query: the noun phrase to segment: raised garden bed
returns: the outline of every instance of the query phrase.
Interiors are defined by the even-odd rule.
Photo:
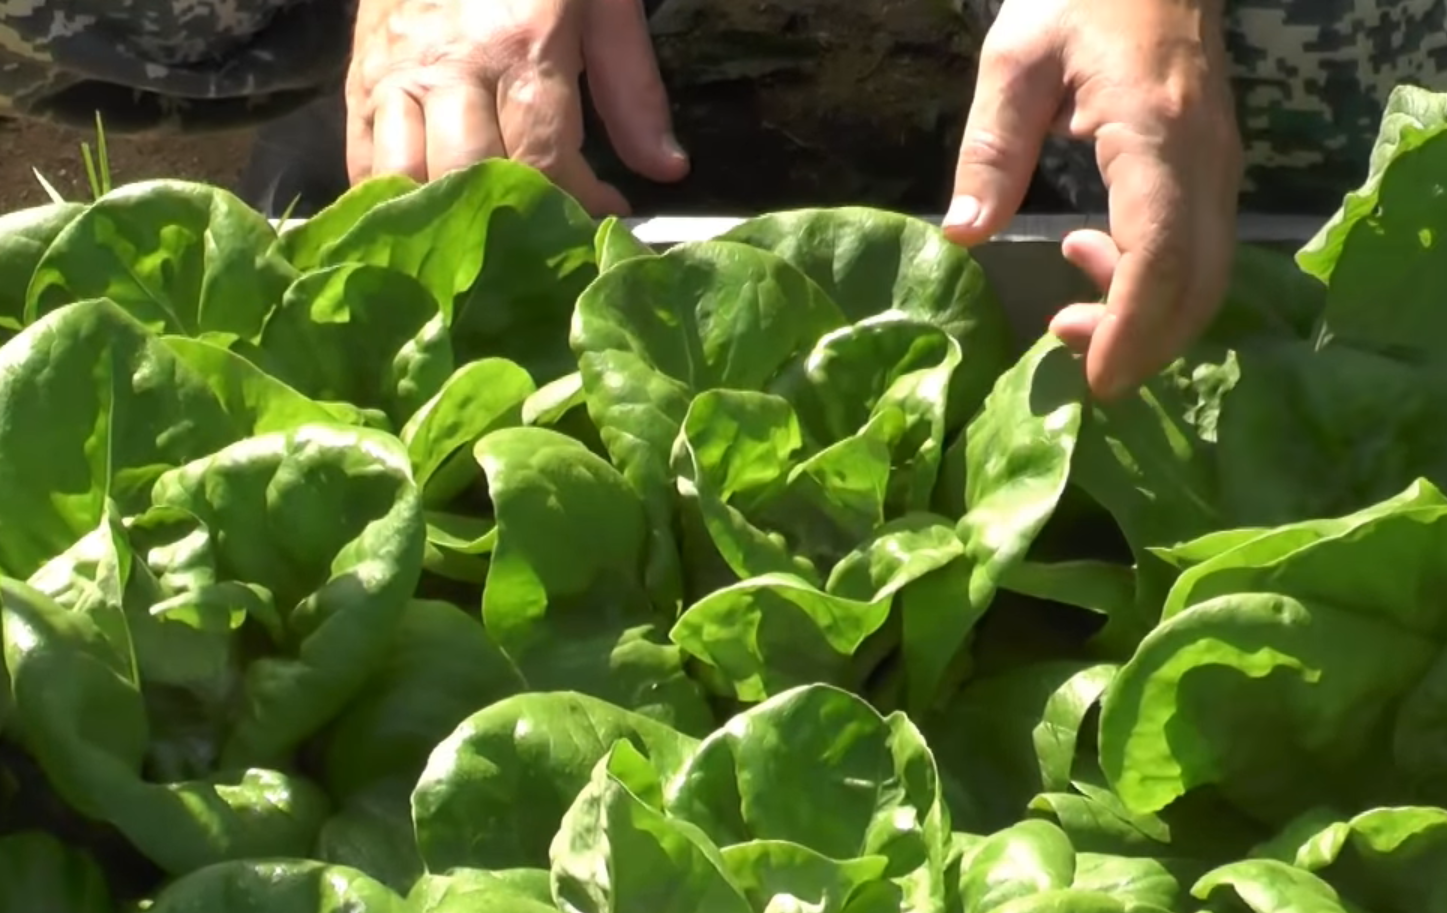
[[[1277,250],[1301,225],[1250,220],[1223,312],[1198,345],[1137,395],[1107,407],[1089,400],[1077,361],[1037,326],[1072,277],[1051,255],[1061,223],[1038,222],[972,256],[946,243],[931,222],[859,207],[761,215],[698,242],[669,235],[680,223],[595,224],[534,171],[491,162],[420,188],[392,178],[362,185],[322,215],[281,232],[222,190],[167,181],[118,189],[92,205],[53,206],[0,220],[0,912],[272,913],[1056,913],[1439,912],[1447,860],[1442,570],[1447,564],[1447,402],[1442,339],[1447,125],[1442,98],[1406,91],[1394,98],[1372,177],[1294,258]]]

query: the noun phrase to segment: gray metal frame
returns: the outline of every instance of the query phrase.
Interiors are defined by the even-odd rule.
[[[653,245],[665,246],[715,237],[743,221],[744,217],[674,217],[661,215],[624,219],[625,224],[642,240]],[[1106,228],[1107,218],[1103,215],[1051,214],[1017,216],[996,239],[996,243],[1054,243],[1071,231],[1087,228]],[[1278,216],[1243,214],[1238,220],[1238,235],[1243,242],[1301,244],[1316,234],[1324,220],[1317,217],[1288,215]],[[919,217],[937,224],[943,220],[943,215],[927,215]]]
[[[1083,275],[1060,256],[1059,243],[1067,233],[1083,228],[1106,228],[1105,215],[1043,214],[1020,216],[990,242],[971,251],[989,275],[1018,339],[1024,344],[1044,333],[1051,315],[1068,303],[1093,299],[1098,295]],[[623,220],[639,239],[656,248],[713,238],[745,220],[740,217],[673,217],[660,215]],[[1313,237],[1321,227],[1325,219],[1309,216],[1274,216],[1243,214],[1238,219],[1238,239],[1242,242],[1295,250]],[[943,216],[934,215],[921,217],[938,225]]]
[[[971,251],[985,269],[1020,342],[1026,344],[1045,332],[1050,317],[1065,304],[1098,298],[1098,293],[1080,272],[1063,259],[1059,251],[1060,240],[1070,232],[1084,228],[1106,228],[1105,215],[1042,214],[1020,216],[990,242]],[[715,237],[742,222],[743,218],[655,216],[623,220],[640,240],[658,248]],[[1312,238],[1325,222],[1321,217],[1242,214],[1238,219],[1238,238],[1241,242],[1295,250]],[[938,225],[942,215],[921,217]]]

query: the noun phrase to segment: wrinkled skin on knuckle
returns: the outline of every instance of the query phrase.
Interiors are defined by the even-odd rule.
[[[1015,36],[996,37],[993,32],[985,40],[980,59],[980,72],[989,74],[989,84],[999,90],[996,103],[1013,104],[1039,91],[1038,68],[1043,64],[1041,43],[1019,39]],[[1000,134],[972,120],[961,139],[958,158],[961,163],[1000,168],[1009,166],[1013,156],[1021,154],[1014,139]]]
[[[535,0],[525,3],[504,3],[491,7],[485,12],[481,9],[468,18],[470,29],[468,43],[473,54],[500,77],[504,72],[536,69],[548,61],[576,55],[579,11],[577,2],[560,3],[555,0]]]
[[[1228,185],[1227,192],[1235,190],[1244,171],[1244,150],[1229,91],[1195,90],[1181,93],[1166,93],[1154,99],[1156,116],[1165,131],[1181,148],[1178,154],[1186,160],[1199,164],[1202,171],[1215,174]]]
[[[1163,81],[1153,82],[1146,76],[1138,81],[1137,103],[1150,112],[1152,117],[1168,127],[1175,128],[1191,126],[1200,119],[1209,103],[1203,84],[1203,75],[1193,70],[1175,75]]]
[[[527,21],[507,21],[486,29],[470,43],[469,52],[476,61],[499,75],[508,70],[529,65],[540,56],[540,49],[547,43],[549,29],[546,24]]]
[[[518,155],[519,161],[532,167],[555,180],[562,176],[561,157],[557,152],[549,150],[525,150]]]
[[[349,69],[343,90],[348,118],[370,125],[376,113],[388,68],[376,61],[375,54],[354,59]]]
[[[459,7],[457,0],[398,0],[372,31],[364,31],[359,23],[354,60],[350,68],[364,91],[375,92],[382,84],[421,95],[434,85],[451,83],[460,78],[497,83],[510,71],[523,69],[548,56],[557,41],[558,25],[553,4],[518,3]]]
[[[502,73],[497,84],[500,105],[505,109],[518,110],[538,110],[545,104],[547,81],[552,75],[552,68],[545,64],[538,66],[520,63]]]
[[[1075,18],[1072,0],[1008,0],[994,19],[982,42],[980,54],[982,60],[996,54],[1002,54],[1007,58],[1017,55],[1034,56],[1048,46],[1053,48],[1062,37],[1071,30]]]
[[[390,56],[390,41],[382,42],[376,34],[362,34],[359,27],[359,33],[354,42],[352,56],[348,66],[345,88],[349,99],[366,97],[388,69],[388,60]]]
[[[961,142],[958,158],[961,164],[1003,169],[1011,163],[1013,156],[1019,154],[1004,137],[984,129],[973,129],[966,132]]]
[[[1057,30],[1035,20],[1022,23],[997,22],[982,42],[979,59],[979,69],[982,74],[988,72],[994,82],[1010,92],[1030,84],[1040,68],[1059,55]]]
[[[1070,128],[1071,134],[1080,139],[1094,138],[1103,145],[1109,143],[1111,134],[1124,134],[1132,137],[1165,140],[1171,133],[1169,122],[1159,115],[1149,95],[1153,90],[1149,77],[1143,71],[1131,69],[1102,68],[1075,76],[1074,103]]]
[[[501,85],[502,103],[500,107],[506,112],[522,112],[538,126],[562,116],[563,112],[550,110],[543,102],[543,81],[535,69],[509,75]],[[554,130],[529,130],[522,135],[520,143],[509,150],[509,157],[527,164],[555,180],[559,175],[565,150],[557,148],[551,140]],[[550,137],[548,142],[541,141],[540,136]]]
[[[1023,73],[1031,66],[1033,59],[1028,46],[1013,35],[1001,36],[992,31],[985,39],[981,48],[979,66],[982,71],[988,70],[1006,82],[1019,81]]]

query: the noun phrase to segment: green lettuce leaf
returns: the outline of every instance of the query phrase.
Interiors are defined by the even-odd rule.
[[[86,207],[76,203],[54,203],[0,215],[0,342],[26,323],[26,294],[37,266],[52,242]]]
[[[473,714],[435,748],[412,796],[413,815],[420,847],[429,872],[442,873],[455,868],[495,869],[548,867],[548,848],[569,805],[593,775],[594,768],[620,740],[629,740],[665,771],[676,769],[697,741],[657,721],[584,695],[569,693],[529,693],[506,699]]]
[[[1008,367],[1012,347],[1008,323],[978,263],[962,248],[947,241],[938,227],[908,216],[856,207],[781,212],[748,220],[724,234],[721,238],[769,250],[798,267],[834,299],[852,323],[894,309],[915,320],[936,324],[957,341],[965,357],[950,381],[948,396],[948,426],[957,428],[971,417],[1000,374]]]
[[[67,846],[50,833],[30,831],[0,836],[0,913],[27,913],[53,910],[68,913],[109,913],[113,909],[111,897],[101,869],[88,854]]]
[[[179,879],[165,888],[148,908],[151,913],[192,913],[197,910],[212,913],[248,913],[262,909],[276,913],[404,913],[405,907],[402,898],[366,874],[351,868],[298,859],[293,860],[242,861],[213,865]]]
[[[149,501],[150,487],[162,473],[252,435],[286,430],[301,424],[337,421],[335,414],[223,349],[196,340],[157,338],[112,302],[101,300],[69,305],[37,321],[0,350],[0,515],[27,518],[25,522],[0,524],[0,571],[21,579],[99,525],[108,498],[129,514],[142,510]]]
[[[183,873],[215,861],[262,856],[302,856],[308,851],[328,805],[320,789],[287,769],[295,752],[337,715],[384,659],[420,569],[423,534],[419,503],[402,447],[392,438],[358,429],[306,425],[293,431],[250,438],[168,472],[155,482],[152,508],[126,523],[108,509],[100,526],[37,571],[27,583],[0,577],[0,626],[18,736],[60,794],[83,815],[112,824],[144,854],[169,872]]]
[[[76,301],[109,298],[154,332],[214,339],[222,344],[254,338],[296,273],[272,248],[276,235],[266,219],[224,189],[178,181],[152,181],[121,186],[85,209],[58,233],[35,268],[27,294],[26,323]]]

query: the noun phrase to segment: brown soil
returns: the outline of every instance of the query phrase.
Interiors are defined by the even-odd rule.
[[[840,3],[836,0],[769,0],[765,2],[716,3],[711,0],[661,0],[650,19],[655,45],[673,103],[676,131],[693,158],[693,173],[680,186],[660,188],[632,178],[616,165],[599,167],[643,211],[696,212],[751,212],[805,205],[863,204],[918,211],[938,210],[949,190],[954,155],[974,75],[977,41],[966,21],[941,0],[880,0],[870,3]],[[607,160],[601,149],[591,157]]]
[[[677,186],[655,186],[628,173],[607,152],[599,123],[590,124],[589,152],[601,175],[619,185],[639,213],[744,214],[804,206],[866,205],[921,214],[941,212],[946,205],[976,72],[980,34],[949,0],[874,0],[868,3],[842,3],[837,0],[654,0],[650,28],[671,99],[676,133],[691,155],[693,172]],[[1025,203],[1026,211],[1059,208],[1059,197],[1037,181]]]
[[[0,159],[0,214],[49,201],[31,169],[38,169],[66,199],[85,200],[91,196],[81,153],[81,142],[94,143],[95,133],[33,122],[0,121],[0,148],[6,152]],[[205,181],[234,189],[250,149],[251,137],[249,131],[196,137],[156,136],[106,136],[112,176],[117,184],[163,177]]]
[[[777,0],[719,3],[712,0],[648,0],[655,46],[673,105],[676,132],[692,156],[692,174],[677,186],[657,186],[629,172],[611,154],[602,125],[590,117],[587,150],[601,176],[617,184],[640,214],[743,214],[802,206],[858,204],[918,213],[941,212],[949,193],[955,153],[973,85],[978,37],[947,0],[879,0],[864,5],[827,0]],[[249,132],[198,137],[109,137],[113,175],[122,182],[163,176],[202,180],[235,189],[252,140]],[[79,147],[89,133],[41,125],[0,122],[0,207],[0,212],[46,200],[30,169],[35,165],[69,198],[88,197]],[[1053,208],[1053,194],[1037,185],[1025,209]]]

